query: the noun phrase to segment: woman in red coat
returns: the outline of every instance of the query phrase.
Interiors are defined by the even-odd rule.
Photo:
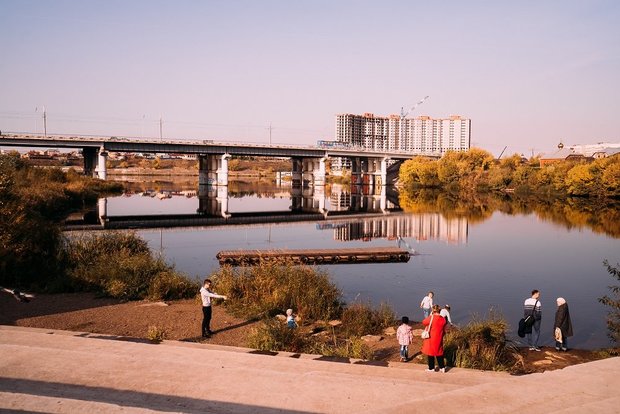
[[[447,322],[440,314],[440,305],[433,305],[431,315],[423,320],[422,323],[430,333],[430,337],[423,340],[422,349],[422,353],[428,356],[428,372],[435,372],[435,358],[436,356],[440,372],[445,372],[443,344],[443,339],[445,328]]]

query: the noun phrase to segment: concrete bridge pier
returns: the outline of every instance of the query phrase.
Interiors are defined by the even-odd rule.
[[[102,148],[98,151],[98,160],[97,164],[96,175],[99,179],[106,180],[107,176],[107,166],[106,164],[108,153]]]
[[[230,158],[230,154],[207,154],[198,156],[199,164],[199,185],[203,185],[228,186],[228,158]]]
[[[91,176],[97,178],[103,179],[105,180],[107,176],[106,160],[108,154],[103,148],[99,149],[91,147],[84,147],[82,150],[84,166],[83,169],[83,174],[86,176]]]
[[[82,150],[84,167],[83,165],[83,175],[88,176],[94,176],[95,170],[97,166],[98,161],[97,152],[97,148],[88,147],[84,147]]]
[[[303,182],[302,183],[303,177],[303,158],[299,157],[292,157],[292,187],[298,187],[302,186]]]
[[[382,158],[380,162],[380,184],[383,188],[384,187],[388,184],[387,175],[388,163],[390,159],[386,157],[387,158]]]
[[[361,157],[351,157],[351,185],[360,185],[363,183],[362,172],[362,161]]]
[[[326,163],[327,157],[321,158],[304,158],[302,161],[302,183],[315,186],[324,186],[326,181]]]

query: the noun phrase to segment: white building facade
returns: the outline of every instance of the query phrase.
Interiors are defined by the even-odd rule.
[[[407,152],[413,154],[442,155],[449,151],[466,151],[470,148],[471,134],[471,120],[455,115],[445,119],[434,119],[427,116],[422,116],[411,119],[402,119],[397,115],[391,115],[387,117],[378,117],[371,113],[366,113],[362,115],[346,114],[336,114],[336,141],[341,142],[349,146],[363,149],[380,151],[385,150],[393,150]]]

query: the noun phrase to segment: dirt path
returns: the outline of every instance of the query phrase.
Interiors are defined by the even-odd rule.
[[[227,313],[222,306],[214,306],[212,325],[215,335],[208,339],[201,338],[200,331],[202,316],[200,303],[195,299],[166,302],[122,302],[108,298],[98,298],[92,293],[76,293],[72,294],[39,295],[29,303],[20,303],[7,294],[0,295],[0,324],[97,333],[135,338],[147,338],[150,327],[155,327],[166,332],[166,339],[208,343],[220,345],[246,347],[249,334],[257,322],[236,318]],[[527,371],[536,372],[563,368],[567,366],[599,359],[597,352],[581,350],[572,350],[567,353],[560,353],[551,348],[543,348],[542,352],[522,350]],[[399,361],[399,347],[394,335],[387,334],[379,341],[369,343],[379,361]],[[421,347],[421,340],[416,337],[410,348],[410,354],[416,354]],[[413,360],[424,363],[423,357]],[[413,329],[421,327],[418,323]]]

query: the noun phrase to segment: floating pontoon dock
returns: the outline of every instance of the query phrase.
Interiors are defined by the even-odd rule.
[[[221,266],[225,264],[236,266],[241,265],[253,265],[258,263],[262,260],[274,260],[287,258],[296,263],[321,265],[334,264],[368,263],[385,262],[408,262],[410,258],[410,252],[404,249],[389,247],[376,247],[370,248],[328,249],[309,249],[291,250],[287,249],[279,250],[232,250],[220,251],[216,256]]]

